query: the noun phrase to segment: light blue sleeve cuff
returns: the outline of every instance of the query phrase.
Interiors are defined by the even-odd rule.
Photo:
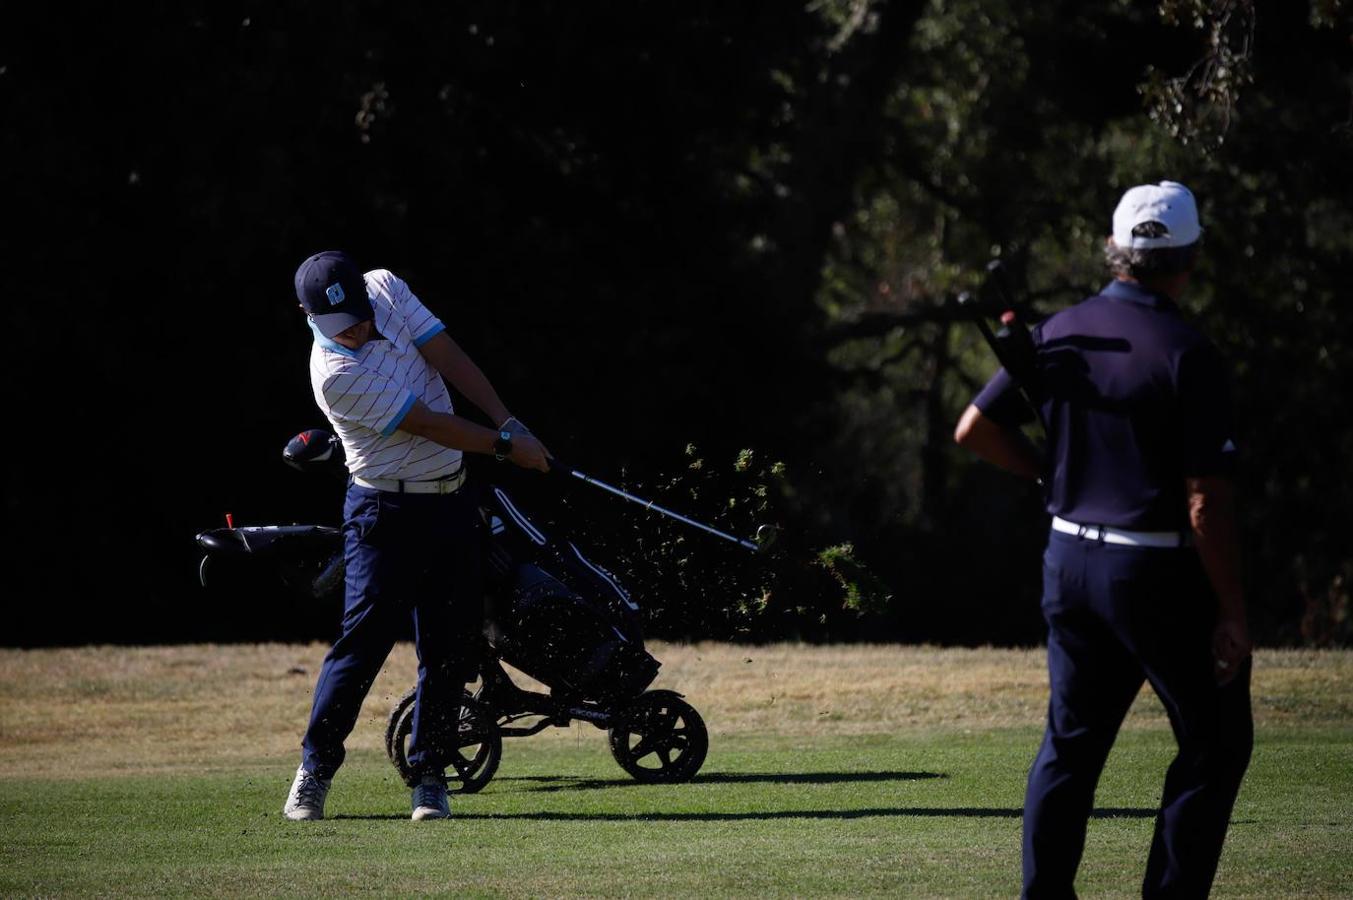
[[[416,401],[415,396],[410,392],[401,407],[395,414],[389,423],[381,432],[382,435],[387,437],[393,434],[396,430]]]
[[[416,347],[420,348],[439,333],[445,331],[445,325],[439,321],[436,321],[421,335],[414,338],[413,342]]]

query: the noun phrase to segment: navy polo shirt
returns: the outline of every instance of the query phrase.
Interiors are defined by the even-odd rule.
[[[1210,342],[1184,319],[1174,302],[1133,282],[1115,280],[1100,293],[1047,319],[1031,331],[1038,350],[1040,383],[1029,390],[1048,428],[1050,474],[1047,510],[1075,523],[1149,531],[1181,530],[1188,527],[1185,478],[1230,474],[1235,454],[1229,381],[1222,360]],[[1029,415],[1009,374],[1001,368],[973,401],[982,413],[1003,427],[1017,427]]]

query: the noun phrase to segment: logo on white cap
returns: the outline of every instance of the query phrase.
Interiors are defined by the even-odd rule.
[[[1134,186],[1124,194],[1113,215],[1113,240],[1118,247],[1128,249],[1151,249],[1189,246],[1200,238],[1201,232],[1195,199],[1187,187],[1174,181],[1163,181],[1158,184]],[[1151,228],[1139,228],[1148,223],[1155,223]]]
[[[331,306],[335,306],[341,304],[345,298],[345,295],[342,286],[337,282],[330,285],[325,289],[325,293]]]

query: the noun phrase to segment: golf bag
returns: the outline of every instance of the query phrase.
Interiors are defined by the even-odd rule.
[[[552,538],[528,518],[502,487],[488,486],[479,508],[489,531],[488,576],[500,589],[489,591],[488,640],[504,661],[554,690],[557,694],[597,700],[619,700],[640,694],[655,678],[660,664],[644,649],[639,607],[613,574],[586,557],[576,543],[566,538]]]

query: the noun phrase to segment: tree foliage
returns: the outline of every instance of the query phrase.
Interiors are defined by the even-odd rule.
[[[649,599],[661,630],[693,636],[881,636],[950,641],[1036,642],[1042,516],[1034,493],[954,451],[949,436],[959,411],[995,366],[953,303],[994,255],[1004,261],[1030,310],[1045,314],[1090,294],[1103,279],[1098,252],[1115,199],[1130,184],[1168,177],[1188,182],[1202,201],[1207,252],[1188,307],[1233,362],[1239,388],[1250,570],[1263,638],[1315,642],[1348,640],[1350,430],[1340,409],[1352,363],[1343,293],[1351,275],[1349,12],[1340,0],[1074,4],[962,0],[821,0],[808,4],[341,3],[148,4],[83,11],[76,30],[59,7],[29,8],[0,64],[5,190],[23,235],[8,247],[16,378],[9,393],[16,420],[39,438],[8,501],[24,596],[73,596],[82,615],[27,606],[11,641],[261,636],[324,632],[324,617],[258,593],[229,622],[192,612],[193,534],[230,508],[237,521],[332,520],[334,490],[300,483],[276,459],[285,437],[318,422],[304,371],[308,336],[289,294],[295,261],[333,245],[402,274],[489,372],[514,409],[564,458],[743,533],[768,517],[784,526],[784,547],[754,563],[629,510],[573,499],[574,514]],[[41,386],[54,369],[73,367],[89,386],[72,395]],[[128,607],[97,603],[116,581],[140,598]]]

